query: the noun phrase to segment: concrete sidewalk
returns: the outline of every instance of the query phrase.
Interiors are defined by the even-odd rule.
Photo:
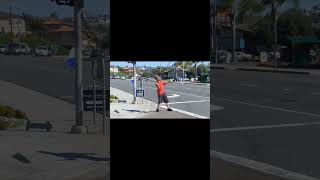
[[[271,67],[261,67],[257,66],[257,63],[239,63],[235,64],[212,64],[213,69],[221,69],[230,70],[249,71],[267,72],[282,73],[303,74],[308,75],[320,75],[320,70],[304,69],[283,68],[279,68],[275,69]]]
[[[25,131],[25,126],[19,127],[5,131],[0,131],[0,138],[3,142],[0,146],[1,151],[0,174],[1,179],[26,180],[52,180],[58,179],[65,180],[69,180],[84,179],[80,176],[85,176],[87,180],[94,179],[109,179],[109,132],[107,128],[107,135],[103,136],[101,132],[102,117],[98,115],[97,124],[92,125],[92,113],[84,113],[85,124],[88,126],[89,135],[69,134],[71,126],[75,124],[75,115],[74,105],[70,104],[66,102],[14,84],[0,80],[0,104],[5,104],[20,109],[25,112],[31,121],[50,121],[54,128],[52,132],[45,132],[42,130],[36,130]],[[29,163],[24,163],[12,157],[15,153],[19,153],[31,162]]]
[[[121,100],[126,100],[126,103],[117,103],[119,102],[110,103],[110,118],[113,119],[121,118],[122,119],[172,119],[179,118],[183,119],[188,118],[195,119],[192,117],[178,112],[172,111],[169,112],[164,108],[160,106],[160,112],[156,112],[157,105],[156,103],[146,99],[143,100],[143,105],[140,100],[138,104],[132,104],[133,99],[133,95],[115,88],[110,87],[110,94],[116,96]]]

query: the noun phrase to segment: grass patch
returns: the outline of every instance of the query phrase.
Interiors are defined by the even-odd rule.
[[[110,95],[110,102],[112,103],[116,101],[117,99],[118,101],[118,97],[113,95]]]
[[[0,130],[5,130],[9,128],[11,128],[19,126],[23,124],[25,119],[28,119],[27,115],[23,112],[21,110],[15,109],[9,106],[1,105],[0,106]]]

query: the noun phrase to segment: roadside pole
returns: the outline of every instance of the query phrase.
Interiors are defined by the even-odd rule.
[[[74,133],[87,133],[87,129],[83,122],[83,112],[82,103],[83,105],[82,96],[82,91],[83,87],[82,80],[82,70],[83,72],[82,65],[82,54],[81,27],[81,13],[82,11],[81,2],[79,2],[84,0],[74,0],[74,15],[75,23],[74,21],[76,43],[75,52],[77,63],[76,74],[75,78],[76,84],[75,90],[76,110],[76,124],[71,128],[71,132]]]
[[[104,98],[103,104],[104,102],[103,109],[103,134],[105,137],[106,133],[106,111],[107,103],[108,103],[106,99],[106,70],[105,57],[102,57],[103,76],[103,100]]]
[[[132,104],[136,104],[136,61],[132,61],[133,65],[133,71],[134,75],[133,76],[133,92],[134,90],[133,94],[134,98]]]
[[[218,64],[218,55],[217,48],[218,50],[217,43],[217,0],[214,0],[214,9],[213,14],[214,32],[213,34],[214,38],[213,36],[214,40],[214,51],[215,59],[215,63]]]
[[[12,13],[12,2],[10,2],[10,24],[11,38],[11,43],[13,43],[13,26]]]
[[[96,124],[96,60],[94,57],[92,60],[92,69],[93,85],[93,104],[94,108],[93,119],[93,123]]]
[[[273,12],[272,12],[274,20],[274,45],[273,49],[274,63],[274,69],[278,68],[277,67],[277,49],[278,51],[277,44],[277,40],[278,42],[277,37],[277,11],[275,3],[275,0],[273,0],[272,9]]]
[[[184,60],[183,63],[182,68],[183,72],[182,77],[182,83],[184,80]]]
[[[232,25],[233,39],[233,43],[232,56],[232,60],[234,64],[236,60],[236,12],[237,14],[236,9],[236,3],[234,3],[232,15],[233,20],[232,18],[232,20],[233,24],[232,22],[233,27]]]

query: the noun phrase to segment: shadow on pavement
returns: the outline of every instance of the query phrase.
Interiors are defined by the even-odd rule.
[[[84,159],[94,161],[110,161],[110,158],[99,157],[95,157],[96,154],[92,153],[57,153],[45,151],[36,151],[43,154],[47,154],[63,158],[66,160],[71,160]]]
[[[156,112],[154,111],[145,111],[135,110],[121,109],[129,112],[136,112],[143,113],[147,113]]]

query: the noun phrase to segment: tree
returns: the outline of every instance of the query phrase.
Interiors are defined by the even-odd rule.
[[[258,0],[220,0],[219,3],[218,8],[222,9],[226,9],[231,10],[231,11],[230,15],[229,13],[230,21],[233,33],[233,45],[232,60],[235,61],[236,40],[236,25],[239,21],[243,21],[243,16],[249,13],[256,13],[261,12],[264,10],[264,6],[262,6]]]
[[[262,0],[261,2],[265,7],[267,10],[269,7],[270,11],[270,14],[272,18],[273,24],[273,35],[274,43],[273,50],[275,55],[278,50],[278,47],[276,47],[278,44],[278,40],[277,29],[278,31],[277,24],[278,16],[280,15],[278,11],[285,3],[291,2],[293,3],[295,8],[297,9],[299,6],[299,0]],[[277,58],[276,57],[278,56],[274,56],[274,62],[275,68],[277,67],[277,63],[276,62]]]
[[[285,35],[283,39],[283,40],[287,40],[287,36],[302,36],[313,35],[312,22],[312,17],[309,16],[305,14],[303,10],[299,9],[289,9],[279,18],[278,22],[279,26],[279,30],[282,30],[282,34]]]

